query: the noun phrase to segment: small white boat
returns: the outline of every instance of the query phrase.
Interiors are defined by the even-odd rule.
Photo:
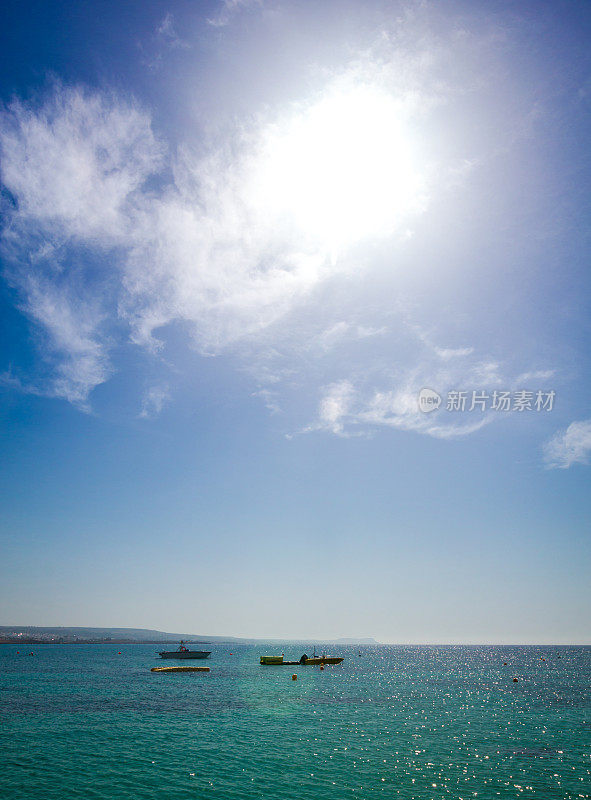
[[[164,659],[204,659],[209,657],[212,651],[205,651],[191,650],[184,646],[184,642],[181,640],[179,648],[174,651],[163,651],[159,652],[160,657]]]

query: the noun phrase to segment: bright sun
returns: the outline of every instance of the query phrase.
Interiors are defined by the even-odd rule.
[[[293,224],[304,235],[316,239],[335,253],[362,239],[387,235],[399,229],[408,215],[422,206],[422,181],[416,167],[412,143],[404,128],[404,118],[395,99],[379,89],[364,86],[328,94],[284,125],[275,127],[268,135],[264,150],[262,167],[258,177],[258,197],[270,211]]]

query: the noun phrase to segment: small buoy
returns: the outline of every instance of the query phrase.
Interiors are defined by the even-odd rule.
[[[514,677],[513,682],[518,682],[518,680],[519,679],[515,678]]]
[[[324,670],[324,666],[322,665],[320,665],[320,670],[322,671]]]
[[[121,654],[121,651],[119,651],[118,654]]]
[[[292,681],[296,681],[297,679],[297,674],[292,674]]]
[[[33,656],[35,654],[32,652],[30,652],[30,656]]]
[[[20,654],[20,651],[16,651],[17,654]]]
[[[230,651],[229,655],[233,655],[232,651],[231,653]]]
[[[507,662],[503,662],[505,666],[506,664],[507,666]]]

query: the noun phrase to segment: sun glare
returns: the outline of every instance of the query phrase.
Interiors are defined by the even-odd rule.
[[[385,236],[399,229],[408,215],[420,207],[422,199],[422,181],[415,164],[416,160],[399,105],[393,97],[376,88],[359,87],[329,94],[281,127],[275,128],[266,141],[262,170],[258,177],[258,194],[269,210],[295,226],[302,234],[319,240],[334,253],[364,238]]]

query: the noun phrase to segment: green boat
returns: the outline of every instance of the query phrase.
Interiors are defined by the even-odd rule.
[[[341,657],[335,657],[323,655],[322,657],[309,657],[305,654],[303,654],[299,661],[285,661],[283,655],[279,656],[260,656],[260,665],[287,665],[291,666],[302,665],[317,665],[340,664],[344,659]]]

